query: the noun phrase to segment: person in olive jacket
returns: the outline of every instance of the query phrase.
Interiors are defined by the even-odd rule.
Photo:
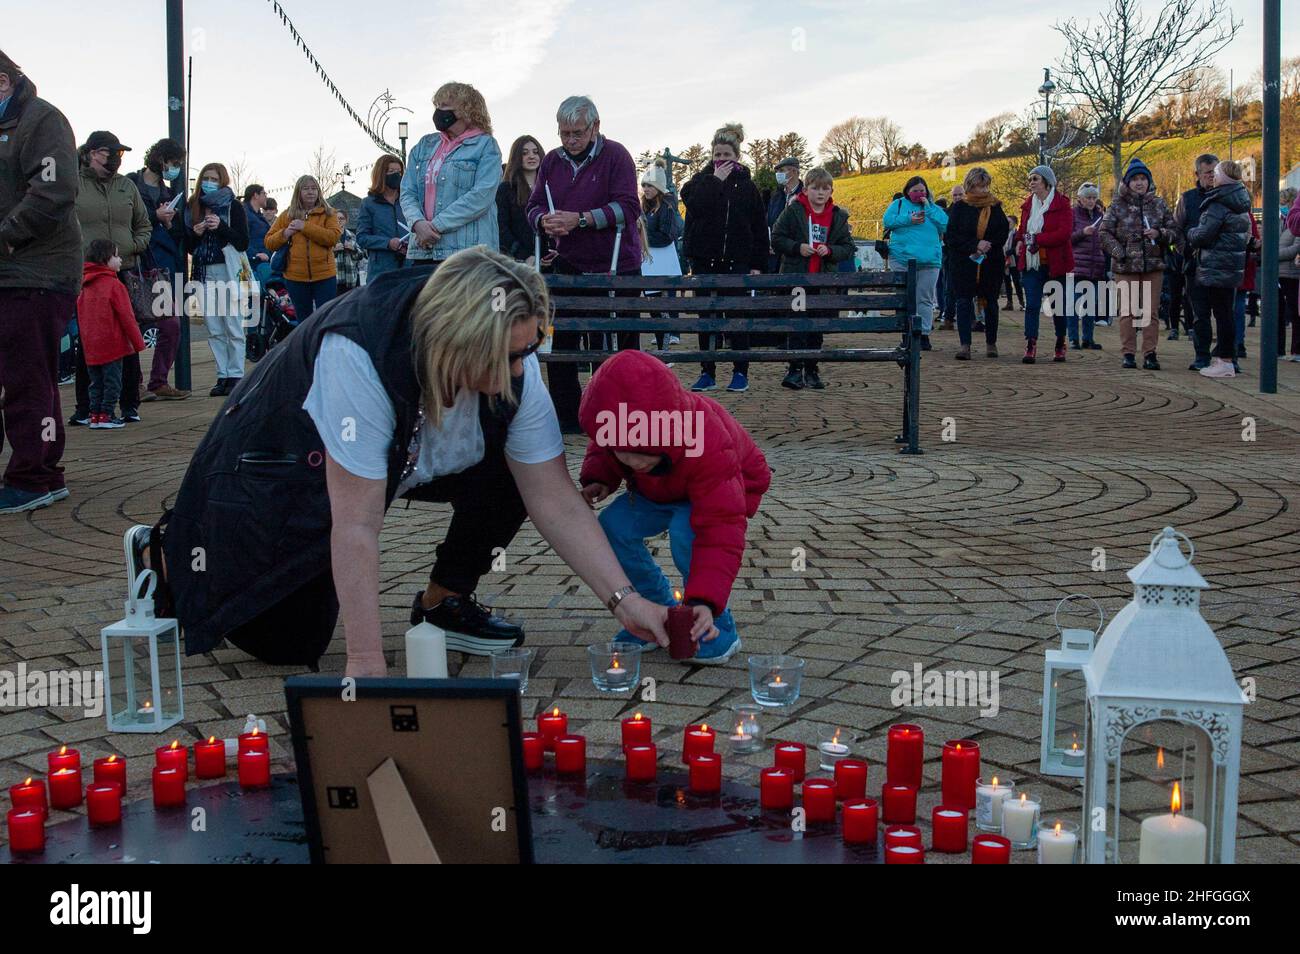
[[[1070,312],[1067,316],[1067,335],[1073,348],[1085,350],[1102,350],[1094,338],[1095,321],[1099,314],[1098,302],[1102,287],[1101,283],[1106,279],[1106,262],[1101,243],[1100,228],[1106,209],[1100,200],[1100,191],[1097,185],[1086,181],[1079,187],[1073,207],[1073,231],[1071,237],[1074,255],[1074,279],[1075,293]],[[1082,325],[1082,341],[1080,337],[1080,325]],[[1091,305],[1087,299],[1091,293]]]
[[[1157,313],[1165,264],[1164,251],[1178,236],[1172,213],[1162,198],[1155,193],[1155,182],[1148,167],[1136,156],[1129,163],[1114,202],[1103,217],[1100,232],[1102,246],[1111,259],[1111,270],[1116,282],[1125,282],[1127,286],[1119,297],[1120,312],[1119,319],[1124,368],[1136,368],[1136,327],[1142,328],[1143,369],[1159,370],[1156,350],[1160,329]]]
[[[1202,199],[1198,224],[1187,233],[1187,242],[1196,257],[1195,282],[1204,289],[1215,324],[1215,348],[1211,365],[1199,371],[1203,376],[1215,378],[1235,377],[1233,362],[1236,356],[1234,303],[1235,291],[1244,279],[1247,257],[1251,244],[1251,201],[1249,192],[1242,183],[1240,165],[1233,161],[1226,160],[1218,163],[1214,171],[1213,186]]]
[[[744,135],[741,125],[729,124],[716,131],[712,141],[712,161],[682,186],[681,197],[686,209],[684,232],[684,253],[689,261],[692,274],[761,274],[768,255],[768,236],[764,203],[748,169],[738,162]],[[716,363],[703,361],[701,375],[692,387],[695,392],[715,389]],[[737,392],[748,390],[748,362],[736,362],[727,390]],[[721,346],[722,334],[699,333],[700,350],[709,350]],[[728,335],[733,348],[746,351],[750,343],[748,333],[732,333]]]
[[[991,177],[987,170],[977,165],[965,175],[963,197],[952,204],[948,213],[948,226],[944,236],[952,292],[956,297],[956,314],[960,345],[955,359],[970,360],[974,314],[973,299],[978,298],[984,301],[983,318],[987,357],[997,358],[998,298],[1002,285],[1005,256],[1002,252],[1010,232],[1010,224],[1000,202],[991,194]]]

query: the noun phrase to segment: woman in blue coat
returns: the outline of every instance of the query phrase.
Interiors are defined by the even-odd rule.
[[[404,166],[400,158],[391,154],[380,155],[373,167],[370,187],[359,211],[356,234],[356,245],[367,252],[367,283],[373,282],[379,275],[402,267],[405,263],[409,234],[404,214],[399,201],[399,193]]]
[[[902,197],[893,201],[883,215],[882,226],[890,231],[889,264],[894,271],[907,271],[910,261],[917,264],[917,316],[922,332],[922,350],[931,350],[929,335],[932,329],[936,286],[942,259],[942,240],[948,224],[948,216],[944,209],[934,203],[925,180],[919,176],[914,176],[905,183]]]

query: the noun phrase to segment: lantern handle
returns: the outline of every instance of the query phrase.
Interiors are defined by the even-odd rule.
[[[147,616],[152,614],[153,596],[157,583],[157,576],[152,569],[145,568],[141,570],[132,583],[126,604],[126,610],[129,616],[139,611],[145,611]]]
[[[1072,594],[1065,597],[1059,601],[1054,612],[1053,622],[1059,634],[1063,632],[1059,621],[1059,612],[1068,602],[1078,599],[1085,599],[1091,602],[1097,611],[1099,618],[1097,633],[1100,634],[1104,626],[1105,617],[1103,609],[1096,599],[1086,594]]]
[[[1154,537],[1150,545],[1149,552],[1154,555],[1156,564],[1167,569],[1177,569],[1192,563],[1195,553],[1195,548],[1191,539],[1185,534],[1170,527],[1166,527]],[[1161,562],[1156,550],[1165,539],[1176,539],[1180,538],[1187,543],[1189,550],[1185,564],[1170,566]],[[1181,544],[1177,547],[1181,557]]]

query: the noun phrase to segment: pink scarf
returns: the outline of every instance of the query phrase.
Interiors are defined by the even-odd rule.
[[[425,176],[424,212],[427,220],[432,222],[436,206],[437,176],[446,159],[467,139],[483,134],[481,130],[472,127],[453,139],[439,131],[440,141],[433,154],[428,161]]]

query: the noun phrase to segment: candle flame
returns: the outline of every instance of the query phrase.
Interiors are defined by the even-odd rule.
[[[1180,787],[1178,782],[1174,782],[1173,791],[1171,799],[1171,813],[1176,815],[1181,811],[1182,805],[1182,800]]]
[[[1059,836],[1061,832],[1062,827],[1060,822],[1057,822],[1054,827],[1054,833]]]
[[[1165,759],[1163,747],[1159,747],[1158,750],[1156,763],[1157,769],[1163,769],[1165,765]]]
[[[956,745],[956,750],[960,751],[962,747],[960,742],[959,741]]]
[[[215,736],[210,736],[208,740],[209,744],[215,743]]]
[[[1078,743],[1074,742],[1071,747],[1072,752],[1077,752],[1079,748]]]
[[[67,751],[67,746],[65,743],[60,749],[58,754],[62,756],[62,755],[66,755]]]
[[[992,779],[992,788],[996,788],[998,784],[998,777],[994,776]]]
[[[178,740],[174,740],[169,747],[170,749],[175,750],[177,749],[179,744]]]
[[[1027,798],[1027,793],[1020,793],[1020,801],[1022,805],[1026,802]]]
[[[253,736],[257,736],[259,731],[259,727],[255,725],[250,734]]]
[[[775,681],[774,679],[775,684],[781,684],[782,680],[780,675],[779,674],[775,676]]]
[[[703,732],[708,730],[708,728],[707,724],[702,723],[700,726],[700,731]]]
[[[736,732],[739,736],[744,734],[744,727],[743,722],[737,724],[736,728]]]
[[[147,709],[151,708],[151,704],[152,705],[150,700],[146,700],[143,705],[143,708]]]
[[[114,763],[116,759],[116,755],[111,755],[108,759],[109,764],[110,763]]]
[[[612,661],[612,668],[616,670],[621,668],[619,660],[615,657]]]
[[[676,601],[680,602],[682,598],[682,594],[680,590],[674,590],[674,597]]]
[[[554,707],[552,712],[552,716],[557,717],[561,714],[558,706]]]
[[[25,779],[24,785],[31,785],[33,778],[29,776]]]
[[[643,714],[639,711],[635,713],[634,718],[635,721],[639,721],[643,719]]]
[[[832,743],[838,743],[838,738],[841,731],[837,728],[834,734],[832,739]]]

